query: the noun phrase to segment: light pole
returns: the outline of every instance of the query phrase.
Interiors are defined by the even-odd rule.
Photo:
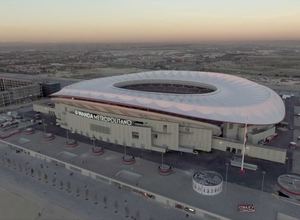
[[[164,166],[164,160],[163,162],[164,157],[164,153],[162,151],[161,158],[161,168],[165,167]]]
[[[66,133],[67,143],[69,143],[69,134],[68,129],[66,129]]]
[[[261,191],[264,191],[264,182],[266,171],[262,171],[262,180],[261,187]]]
[[[46,124],[44,120],[43,121],[43,125],[44,135],[46,132]]]
[[[226,183],[225,188],[225,192],[227,192],[227,188],[228,178],[228,173],[229,163],[227,162],[225,163],[226,169],[225,181]]]
[[[246,147],[247,139],[247,123],[245,123],[244,130],[244,139],[242,151],[242,155],[241,168],[241,173],[242,173],[246,172],[244,170],[244,160]]]

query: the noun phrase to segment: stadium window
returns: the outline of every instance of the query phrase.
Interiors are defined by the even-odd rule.
[[[230,152],[231,150],[231,148],[230,147],[226,147],[226,151]]]
[[[158,138],[158,134],[153,134],[153,136],[156,140]]]
[[[232,148],[232,153],[236,154],[234,153],[236,153],[236,149],[234,148]]]
[[[167,132],[167,125],[163,125],[163,132]]]
[[[139,139],[139,133],[137,132],[132,132],[132,138],[135,139]]]

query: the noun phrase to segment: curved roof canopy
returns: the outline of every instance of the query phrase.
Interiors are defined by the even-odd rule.
[[[114,103],[128,106],[137,107],[172,113],[184,116],[217,121],[237,123],[257,124],[258,125],[279,123],[284,117],[285,113],[285,108],[282,99],[272,90],[256,83],[240,77],[220,73],[189,71],[150,71],[144,72],[117,76],[93,79],[79,82],[66,87],[52,95],[55,97],[64,97]]]

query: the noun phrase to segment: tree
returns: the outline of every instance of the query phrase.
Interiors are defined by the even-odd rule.
[[[15,160],[12,161],[13,166],[13,170],[14,168],[16,171],[16,166],[17,168]]]
[[[64,186],[62,179],[60,182],[60,189],[63,189],[63,184]]]
[[[76,196],[79,197],[80,195],[80,189],[78,185],[76,188]]]
[[[41,171],[39,170],[37,171],[38,177],[38,179],[41,180]]]
[[[47,184],[48,182],[48,176],[45,172],[44,176],[44,180]]]
[[[67,181],[67,192],[69,192],[70,194],[71,190],[71,185],[70,181]]]
[[[56,177],[53,177],[52,181],[52,185],[55,186],[56,184]]]
[[[94,197],[94,204],[98,204],[98,197],[97,192],[95,192]]]
[[[22,166],[19,162],[18,167],[19,165],[19,171],[22,172],[23,171]]]
[[[119,212],[118,211],[118,201],[116,199],[114,203],[115,213]]]
[[[85,200],[88,200],[89,190],[87,188],[85,191]]]
[[[128,218],[129,216],[129,210],[128,206],[125,206],[124,209],[125,213],[125,217]]]
[[[136,212],[135,219],[138,220],[140,219],[140,212],[137,210]]]
[[[107,197],[105,195],[103,198],[104,208],[107,208]]]

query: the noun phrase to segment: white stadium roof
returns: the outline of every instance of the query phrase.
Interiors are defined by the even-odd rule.
[[[208,72],[186,71],[151,71],[117,76],[93,79],[79,82],[66,87],[52,95],[55,97],[63,97],[103,102],[115,103],[121,105],[143,108],[156,111],[161,111],[167,113],[171,113],[188,117],[225,122],[255,124],[272,124],[280,122],[284,118],[285,112],[285,108],[282,100],[273,90],[246,79],[231,75]],[[171,92],[167,89],[168,85],[177,90],[177,93]],[[190,91],[186,87],[191,87],[195,89],[200,88],[200,92],[193,90]],[[156,84],[160,90],[165,88],[168,90],[157,92]],[[149,88],[153,88],[154,85],[154,90],[140,91]]]

